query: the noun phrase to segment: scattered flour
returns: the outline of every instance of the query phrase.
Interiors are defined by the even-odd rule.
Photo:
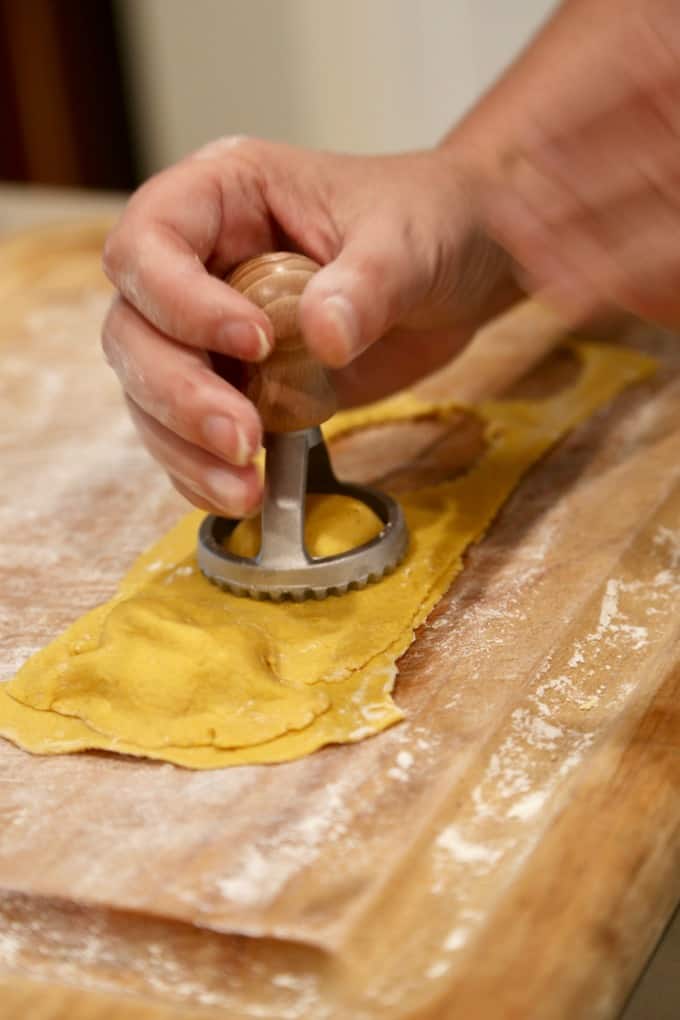
[[[646,627],[623,622],[623,614],[619,606],[620,593],[640,590],[641,582],[635,581],[626,583],[616,579],[610,579],[607,583],[601,605],[598,628],[585,640],[592,642],[599,642],[609,637],[622,636],[630,641],[633,651],[643,648],[648,642],[648,631]]]
[[[461,833],[457,824],[450,824],[437,836],[436,845],[443,850],[458,863],[478,865],[483,870],[487,870],[496,864],[503,854],[503,849],[496,849],[484,844],[469,842]]]
[[[313,863],[325,842],[345,835],[352,812],[351,801],[352,778],[348,777],[321,788],[318,793],[316,810],[308,806],[306,813],[287,825],[283,837],[275,835],[268,839],[245,847],[231,873],[215,880],[215,888],[221,897],[242,906],[259,907],[272,902],[294,875]]]
[[[546,801],[548,796],[546,791],[535,791],[528,794],[517,801],[510,807],[507,813],[507,817],[525,820],[533,817],[538,814],[543,807]]]
[[[271,856],[265,854],[255,846],[245,847],[240,860],[238,874],[218,879],[216,884],[219,894],[224,898],[243,905],[250,905],[273,899],[281,884],[281,876],[272,865]]]
[[[409,771],[414,763],[414,757],[412,753],[405,750],[400,750],[396,757],[396,765],[389,768],[386,773],[390,778],[400,782],[407,782],[409,778]]]
[[[672,572],[680,568],[680,531],[676,531],[664,526],[660,526],[657,530],[654,540],[654,544],[663,549],[668,550],[670,559],[669,566]]]
[[[104,365],[98,342],[100,326],[110,299],[109,293],[94,290],[74,299],[35,310],[26,316],[21,342],[14,343],[4,352],[0,394],[15,411],[3,423],[0,439],[5,487],[10,496],[0,506],[0,561],[3,565],[3,585],[8,605],[25,605],[20,631],[31,636],[31,642],[17,640],[10,621],[1,611],[0,679],[8,679],[32,653],[51,639],[73,619],[111,595],[123,570],[145,546],[178,516],[178,504],[161,469],[155,466],[135,437],[114,376]],[[111,527],[88,507],[93,494],[112,506]],[[92,546],[92,532],[102,533],[95,555]],[[53,584],[57,575],[69,589],[65,607],[63,586]],[[71,353],[77,344],[79,356],[75,362]],[[40,371],[35,370],[39,343]],[[32,598],[38,589],[41,599]]]

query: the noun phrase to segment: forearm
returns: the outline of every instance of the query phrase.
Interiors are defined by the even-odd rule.
[[[469,154],[472,161],[492,173],[508,157],[532,142],[538,132],[543,134],[557,128],[564,131],[582,119],[584,102],[589,104],[589,115],[594,116],[617,102],[616,89],[623,89],[634,73],[644,77],[646,63],[657,63],[662,42],[656,29],[657,19],[663,21],[676,0],[564,0],[519,57],[463,119],[442,140],[440,148]]]
[[[639,316],[677,328],[680,312],[678,293],[680,262],[677,246],[680,217],[680,25],[676,0],[566,0],[514,65],[441,144],[439,151],[452,172],[462,169],[484,229],[521,268],[522,280],[571,322],[582,322],[600,308],[618,307]]]

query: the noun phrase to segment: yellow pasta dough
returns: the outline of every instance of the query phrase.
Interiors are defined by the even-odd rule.
[[[573,345],[583,365],[575,384],[545,401],[488,402],[476,411],[487,424],[487,449],[463,477],[400,495],[410,533],[410,547],[401,567],[378,584],[319,602],[287,603],[258,602],[226,594],[206,581],[196,567],[195,542],[202,513],[192,512],[134,564],[111,601],[87,614],[46,648],[32,657],[12,681],[0,688],[0,733],[35,754],[65,753],[91,748],[162,759],[193,768],[213,768],[251,762],[274,762],[295,759],[329,743],[355,741],[386,728],[402,717],[392,698],[397,660],[411,642],[415,632],[461,568],[464,549],[481,536],[524,472],[567,431],[627,385],[652,373],[652,360],[629,350],[590,344]],[[369,510],[342,497],[310,498],[307,542],[313,555],[330,555],[370,539],[380,526]],[[452,406],[426,404],[407,394],[333,419],[325,429],[329,437],[379,422],[456,413]],[[232,549],[252,556],[259,542],[258,522],[244,522],[232,537]]]
[[[382,529],[382,523],[375,513],[365,504],[349,497],[337,494],[325,495],[311,494],[306,497],[305,516],[305,544],[310,555],[319,558],[338,555],[370,541]],[[260,517],[241,521],[229,537],[227,547],[232,554],[255,558],[260,548]]]

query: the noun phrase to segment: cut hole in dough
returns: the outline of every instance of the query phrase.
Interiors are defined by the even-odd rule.
[[[502,393],[502,399],[517,400],[544,400],[573,386],[581,373],[581,365],[577,356],[567,348],[560,348],[553,352],[531,370],[522,378],[518,380]]]
[[[348,481],[373,484],[389,491],[407,491],[453,479],[469,471],[483,454],[487,445],[485,437],[486,422],[470,411],[460,410],[454,412],[445,421],[432,417],[412,422],[393,422],[368,428],[359,434],[338,437],[331,446],[331,454],[337,474]],[[376,478],[375,463],[380,463],[381,473]]]

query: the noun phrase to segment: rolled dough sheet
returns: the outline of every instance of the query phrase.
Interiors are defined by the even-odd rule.
[[[47,647],[33,656],[0,692],[0,734],[33,753],[52,754],[98,749],[165,760],[191,768],[213,768],[248,763],[269,763],[299,758],[326,744],[357,741],[396,723],[403,715],[392,699],[398,660],[414,638],[415,631],[460,571],[464,549],[481,536],[525,471],[563,435],[627,385],[653,373],[655,363],[634,351],[580,342],[571,346],[582,362],[576,383],[545,401],[491,401],[475,410],[486,423],[487,447],[464,476],[400,495],[410,532],[409,552],[399,569],[376,585],[316,603],[262,603],[225,594],[202,577],[195,560],[196,532],[203,514],[190,513],[132,566],[113,600],[87,614]],[[444,419],[460,411],[452,405],[425,403],[408,394],[335,417],[325,429],[329,438],[374,424],[435,415]],[[320,552],[366,540],[376,523],[332,500],[317,505],[309,541]]]

